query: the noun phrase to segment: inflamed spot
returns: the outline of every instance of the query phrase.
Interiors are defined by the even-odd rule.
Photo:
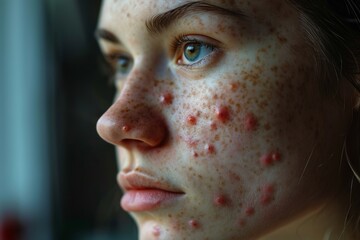
[[[245,120],[245,130],[250,131],[255,131],[257,129],[258,125],[258,121],[256,117],[253,113],[248,113],[247,115],[246,113]]]
[[[190,114],[187,118],[187,123],[190,125],[196,125],[197,123],[197,118],[195,116],[191,115]]]
[[[264,154],[264,155],[260,157],[260,162],[262,166],[267,167],[271,166],[277,162],[279,162],[281,160],[281,156],[279,152],[272,152],[274,153],[270,153]]]
[[[262,205],[267,205],[271,203],[274,199],[274,186],[272,184],[268,184],[262,187],[261,192],[260,201]]]
[[[170,93],[165,93],[161,95],[160,98],[160,102],[165,105],[169,105],[172,104],[173,100],[173,95]]]
[[[188,224],[190,228],[195,229],[199,229],[200,227],[200,223],[197,221],[193,219],[192,219],[188,221]]]
[[[207,153],[211,154],[215,154],[216,152],[215,146],[211,144],[206,144],[204,148]]]
[[[248,216],[252,216],[255,212],[255,209],[252,207],[247,207],[245,210],[245,214]]]
[[[152,230],[152,232],[153,236],[158,237],[160,236],[161,232],[159,227],[158,226],[154,226]]]
[[[220,122],[225,123],[229,121],[230,117],[230,111],[228,107],[226,106],[220,106],[216,108],[216,114],[217,118]]]
[[[130,131],[131,129],[132,128],[128,125],[124,125],[122,128],[122,131],[126,133]]]
[[[223,207],[228,206],[230,203],[229,199],[224,195],[218,195],[220,196],[216,196],[214,199],[214,203],[216,206]]]

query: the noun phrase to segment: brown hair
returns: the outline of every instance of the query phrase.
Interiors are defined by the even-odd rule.
[[[310,46],[315,54],[315,59],[318,79],[321,80],[320,85],[321,91],[327,94],[331,94],[340,95],[340,82],[345,80],[350,82],[358,94],[357,99],[359,105],[360,91],[360,5],[354,0],[289,0],[300,12],[300,16],[306,36]],[[352,225],[356,235],[360,240],[360,181],[359,177],[360,171],[360,106],[355,106],[354,107],[353,121],[348,133],[347,141],[344,145],[344,157],[348,164],[349,176],[346,182],[347,184],[346,188],[351,196],[350,204],[346,222]],[[343,5],[342,9],[340,5]]]

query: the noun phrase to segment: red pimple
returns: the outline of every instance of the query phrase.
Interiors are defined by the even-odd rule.
[[[191,115],[190,114],[187,118],[187,123],[191,125],[196,125],[197,123],[197,118],[195,116]]]
[[[263,154],[265,155],[261,156],[260,161],[260,163],[264,166],[270,166],[273,162],[273,158],[271,154]]]
[[[197,158],[198,157],[198,153],[194,151],[193,154],[192,152],[193,157]]]
[[[158,226],[154,226],[152,232],[152,234],[156,237],[160,236],[161,232],[159,227]]]
[[[193,219],[192,219],[190,220],[189,220],[188,224],[191,228],[196,229],[200,228],[200,223],[197,221]]]
[[[266,205],[273,201],[274,195],[274,186],[270,184],[268,184],[263,187],[261,191],[261,195],[260,200],[261,204]]]
[[[251,216],[255,213],[255,209],[253,207],[249,207],[245,209],[245,213],[247,216]]]
[[[224,106],[220,106],[216,108],[216,113],[217,119],[223,123],[227,123],[225,122],[229,121],[230,117],[230,111],[228,107]]]
[[[214,200],[214,204],[217,206],[225,206],[229,204],[229,201],[227,197],[223,195],[219,195],[221,196],[216,196]]]
[[[172,104],[173,100],[173,95],[170,93],[165,93],[161,95],[160,98],[160,102],[166,105],[168,105]]]
[[[258,121],[256,117],[255,117],[253,113],[248,113],[245,117],[245,130],[249,131],[253,131],[256,130],[256,129],[258,125]]]
[[[215,146],[211,144],[206,144],[205,146],[205,150],[210,154],[215,154],[216,150],[215,151]]]
[[[277,162],[281,160],[281,154],[278,152],[274,152],[272,155],[272,157],[273,161]]]
[[[128,125],[124,125],[122,128],[122,131],[125,132],[129,132],[131,129],[132,128]]]

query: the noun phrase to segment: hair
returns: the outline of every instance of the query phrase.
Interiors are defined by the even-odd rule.
[[[311,48],[315,54],[316,71],[317,76],[320,81],[321,92],[327,94],[333,94],[341,97],[340,84],[343,81],[349,81],[357,94],[357,103],[353,107],[353,116],[352,123],[344,144],[343,154],[348,164],[347,178],[345,181],[347,185],[343,188],[348,190],[351,199],[348,213],[346,223],[353,227],[356,237],[360,239],[360,151],[360,63],[360,4],[356,2],[358,0],[288,0],[300,11],[300,17],[307,40]]]

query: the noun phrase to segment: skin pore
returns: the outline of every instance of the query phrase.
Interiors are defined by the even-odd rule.
[[[297,10],[288,2],[283,0],[195,1],[173,0],[142,1],[138,0],[104,0],[97,33],[102,51],[115,69],[117,95],[113,104],[98,121],[97,129],[101,137],[116,146],[120,169],[118,180],[125,193],[121,204],[134,218],[139,228],[139,239],[206,239],[210,240],[265,239],[322,239],[351,239],[344,224],[347,208],[347,196],[339,197],[341,178],[341,153],[351,114],[351,92],[345,83],[339,87],[342,99],[321,94],[319,82],[315,75],[315,61],[299,19]],[[169,191],[163,197],[170,200],[154,204],[136,204],[140,201],[151,202],[156,200],[138,200],[143,195],[131,192],[136,184],[141,191],[150,184]],[[150,198],[157,199],[159,195],[151,193]]]

